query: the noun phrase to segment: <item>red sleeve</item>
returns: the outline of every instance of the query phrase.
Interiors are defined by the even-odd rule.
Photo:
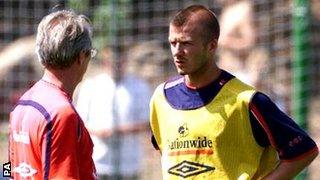
[[[78,137],[78,126],[79,120],[77,115],[71,107],[66,107],[60,110],[52,116],[52,121],[47,124],[42,146],[42,155],[43,163],[42,167],[44,172],[49,168],[49,179],[57,178],[60,179],[79,179],[78,149],[77,145]]]

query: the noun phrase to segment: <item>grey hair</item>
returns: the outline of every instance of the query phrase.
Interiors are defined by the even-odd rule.
[[[37,30],[36,45],[36,51],[38,58],[42,65],[55,69],[62,69],[70,67],[73,64],[80,52],[89,52],[92,47],[92,27],[90,21],[86,16],[77,14],[71,10],[61,10],[52,13],[44,17],[41,21],[39,25]]]

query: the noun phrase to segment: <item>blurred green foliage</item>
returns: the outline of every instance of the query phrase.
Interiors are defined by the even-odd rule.
[[[69,0],[69,7],[79,12],[84,13],[89,15],[93,25],[94,29],[94,46],[98,49],[100,49],[107,45],[113,44],[117,42],[116,37],[120,32],[119,31],[125,26],[129,26],[126,23],[126,19],[129,15],[130,10],[129,12],[128,8],[130,7],[131,0],[101,0],[91,7],[90,6],[89,0]]]

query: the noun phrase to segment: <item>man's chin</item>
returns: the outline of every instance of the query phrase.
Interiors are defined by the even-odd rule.
[[[186,71],[185,71],[181,69],[176,67],[176,69],[179,75],[186,75],[187,74]]]
[[[187,74],[183,71],[179,70],[178,69],[178,73],[179,75],[183,75],[183,76]]]

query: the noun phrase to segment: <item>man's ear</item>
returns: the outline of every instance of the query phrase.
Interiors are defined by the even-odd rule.
[[[85,61],[87,57],[86,53],[82,51],[81,51],[77,57],[76,62],[78,65],[82,65]]]
[[[218,45],[218,41],[215,39],[214,39],[210,41],[209,44],[209,50],[212,51],[216,51]]]

